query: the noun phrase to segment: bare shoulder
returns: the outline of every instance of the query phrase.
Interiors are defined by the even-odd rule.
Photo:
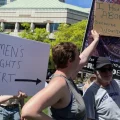
[[[62,77],[56,77],[52,79],[51,79],[50,83],[46,86],[48,87],[46,87],[39,92],[42,94],[49,94],[51,97],[56,96],[60,96],[58,98],[62,96],[64,91],[66,87],[66,82],[64,78]]]
[[[62,96],[64,93],[67,87],[67,84],[65,78],[61,77],[56,77],[52,79],[46,88],[47,89],[52,90],[50,89],[54,90],[52,91],[54,94],[57,93],[62,97]]]
[[[40,111],[48,107],[49,106],[51,106],[55,104],[61,99],[63,98],[66,88],[67,84],[66,86],[66,82],[64,78],[60,77],[56,77],[54,78],[53,78],[47,86],[46,88],[45,86],[45,88],[41,90],[29,100],[25,106],[30,106],[30,105],[31,103],[32,105],[31,104],[32,107],[36,107],[37,111],[39,109]]]
[[[42,93],[46,92],[50,95],[51,94],[52,95],[56,95],[57,96],[58,95],[62,97],[61,94],[62,96],[66,88],[67,84],[65,80],[65,78],[61,77],[56,77],[52,79],[51,79],[50,83],[46,86],[48,87],[46,87],[41,91]]]

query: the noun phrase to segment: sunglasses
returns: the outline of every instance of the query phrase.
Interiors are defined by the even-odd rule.
[[[103,72],[112,72],[113,70],[113,68],[111,67],[107,68],[103,68],[97,69],[98,71]]]

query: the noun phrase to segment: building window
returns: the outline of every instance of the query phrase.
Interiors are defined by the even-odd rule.
[[[14,31],[15,27],[15,23],[5,23],[4,26],[5,24],[5,29],[8,29],[12,31],[10,32]]]
[[[45,28],[46,30],[46,24],[39,24],[35,23],[34,26],[35,24],[35,28]]]
[[[54,32],[58,29],[59,25],[59,23],[51,23],[50,26],[50,33]]]

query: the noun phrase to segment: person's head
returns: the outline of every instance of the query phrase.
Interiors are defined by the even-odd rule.
[[[96,80],[96,75],[91,73],[92,74],[88,73],[87,72],[85,79],[85,85],[86,83],[90,85],[92,82]]]
[[[91,74],[87,73],[84,81],[83,92],[85,92],[96,79],[96,75],[95,74]]]
[[[109,60],[108,58],[104,57],[99,57],[95,60],[94,64],[94,68],[97,79],[98,80],[102,82],[102,81],[105,82],[110,82],[112,79],[113,73],[112,75],[113,69],[112,64]]]
[[[77,49],[76,45],[72,44],[74,43],[68,42],[62,42],[52,48],[52,52],[53,62],[55,63],[56,69],[63,69],[69,67],[67,66],[72,66],[73,68],[73,69],[78,66],[79,60],[80,60],[79,55],[79,53]]]

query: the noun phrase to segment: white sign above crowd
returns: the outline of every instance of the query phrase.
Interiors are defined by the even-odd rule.
[[[51,45],[40,42],[24,39],[3,34],[0,34],[0,95],[10,95],[18,94],[16,93],[20,90],[24,92],[28,95],[30,96],[33,95],[44,87],[45,87],[46,74],[47,72],[49,56],[50,46]]]

